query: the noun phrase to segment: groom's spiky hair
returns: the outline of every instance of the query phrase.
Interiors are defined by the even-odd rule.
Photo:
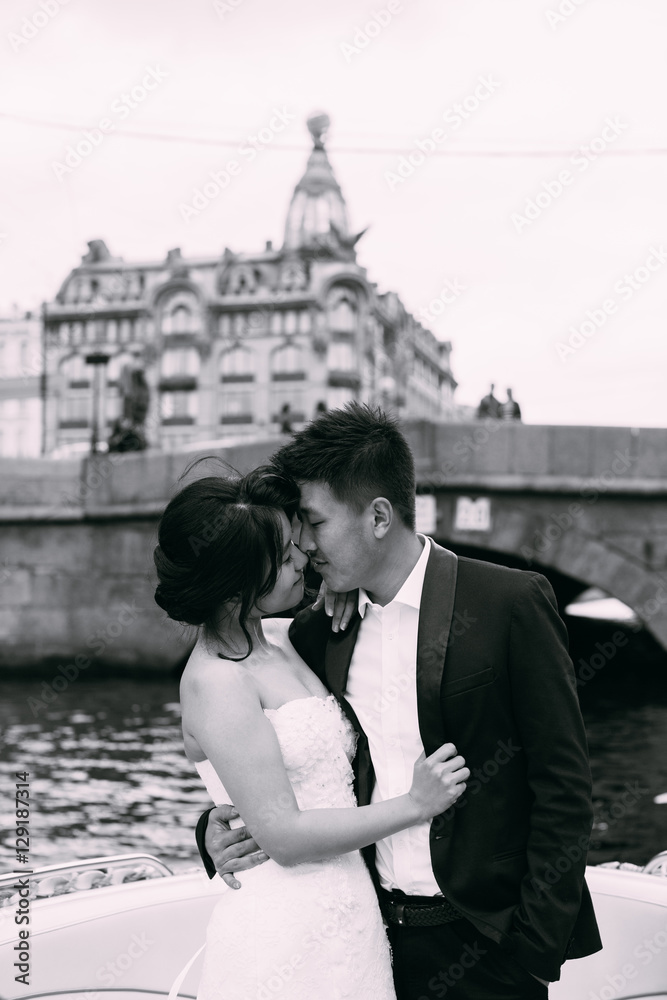
[[[411,530],[415,530],[415,474],[413,458],[408,444],[394,419],[380,409],[352,401],[343,408],[328,411],[307,426],[273,456],[272,462],[298,482],[323,482],[330,488],[335,498],[361,511],[375,498],[380,496],[389,500],[403,523]]]

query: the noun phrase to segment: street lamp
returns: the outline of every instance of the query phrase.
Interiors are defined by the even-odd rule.
[[[100,437],[104,435],[106,424],[106,367],[111,355],[104,351],[98,350],[85,356],[85,363],[93,366],[94,370],[93,387],[93,414],[91,444],[91,454],[96,454],[99,450]]]

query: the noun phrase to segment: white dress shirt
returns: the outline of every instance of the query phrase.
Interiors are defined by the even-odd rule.
[[[374,604],[363,589],[359,590],[358,607],[362,619],[350,666],[345,695],[367,736],[376,779],[371,801],[377,802],[406,793],[411,787],[414,763],[424,750],[418,725],[416,667],[419,612],[426,568],[430,550],[430,539],[418,534],[424,549],[414,568],[393,600],[384,607]],[[414,895],[442,895],[431,865],[429,842],[430,821],[400,832],[377,843],[376,863],[381,885],[388,890],[397,888]]]

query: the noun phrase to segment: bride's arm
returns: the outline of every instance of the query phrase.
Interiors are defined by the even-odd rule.
[[[361,848],[441,813],[457,799],[464,789],[469,772],[451,744],[447,744],[428,759],[418,761],[415,767],[415,779],[409,793],[365,807],[300,810],[287,775],[275,731],[262,709],[257,692],[241,669],[225,663],[224,674],[217,664],[190,683],[183,693],[184,721],[211,762],[233,801],[249,832],[263,851],[282,866],[322,859]]]

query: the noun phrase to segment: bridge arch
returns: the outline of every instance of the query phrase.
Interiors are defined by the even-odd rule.
[[[436,539],[446,545],[472,547],[484,558],[484,551],[508,556],[513,565],[538,572],[542,569],[551,570],[582,584],[581,590],[596,586],[630,607],[636,614],[648,632],[667,650],[667,581],[632,557],[601,538],[592,536],[574,526],[556,531],[557,523],[553,518],[544,518],[540,525],[534,515],[526,518],[514,517],[511,527],[498,516],[490,532],[438,531]],[[536,545],[536,538],[546,543]]]

